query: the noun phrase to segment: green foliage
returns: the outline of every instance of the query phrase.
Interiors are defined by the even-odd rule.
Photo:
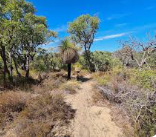
[[[152,92],[155,90],[156,78],[156,72],[153,70],[140,70],[133,68],[134,69],[129,69],[118,66],[117,66],[113,68],[111,72],[111,73],[113,77],[119,76],[128,81],[130,84],[139,86],[139,88],[141,88],[145,90],[148,90]]]
[[[141,70],[133,69],[131,73],[131,76],[130,81],[134,84],[136,84],[142,88],[147,89],[151,91],[154,91],[155,90],[156,78],[156,72],[152,70]]]
[[[58,55],[58,54],[54,52],[55,51],[48,49],[50,50],[41,49],[43,48],[38,48],[37,53],[34,59],[34,62],[32,64],[33,68],[38,71],[41,72],[47,71],[51,71],[60,70],[62,66],[61,64],[61,60]]]
[[[102,51],[95,51],[91,53],[91,61],[94,66],[96,72],[97,71],[104,71],[102,72],[108,71],[114,68],[115,67],[121,67],[122,69],[122,64],[120,60],[118,58],[114,58],[112,54],[113,53]],[[79,59],[79,63],[82,65],[83,69],[87,69],[88,68],[87,61],[85,59],[85,54],[82,54]]]
[[[3,66],[2,63],[2,58],[0,56],[0,70],[1,70]]]
[[[78,62],[74,64],[73,68],[78,70],[82,70],[83,66]]]
[[[92,61],[95,66],[96,71],[106,71],[110,69],[112,65],[112,56],[110,52],[108,52],[96,51],[92,53]]]
[[[75,42],[83,47],[85,51],[85,56],[84,56],[88,67],[90,71],[93,71],[94,73],[95,69],[94,66],[91,61],[90,49],[94,41],[94,38],[98,28],[99,28],[99,22],[100,22],[98,17],[93,16],[93,17],[88,14],[87,15],[83,15],[79,17],[71,23],[69,23],[69,26],[68,31],[71,35],[72,40],[75,41]]]
[[[78,62],[82,67],[82,69],[88,69],[87,64],[86,66],[86,61],[84,55],[82,54],[79,58]]]
[[[18,76],[21,76],[19,69],[20,68],[25,71],[25,77],[29,78],[30,63],[33,62],[34,56],[36,55],[37,47],[40,45],[45,44],[52,41],[52,38],[56,37],[56,33],[50,30],[48,30],[46,19],[47,18],[35,15],[36,10],[33,5],[28,2],[24,0],[4,0],[0,1],[0,53],[3,63],[4,77],[3,75],[4,81],[3,79],[5,86],[6,80],[7,76],[12,84],[13,82],[13,70],[15,69],[17,73]]]
[[[150,57],[148,60],[150,67],[154,69],[156,68],[156,52],[154,52]]]
[[[109,74],[108,73],[98,72],[94,74],[94,78],[96,79],[98,85],[102,86],[106,86],[110,81],[111,78]]]
[[[71,23],[69,23],[69,27],[68,32],[71,33],[72,37],[72,39],[76,42],[81,44],[81,45],[86,47],[87,48],[87,45],[88,45],[92,43],[93,43],[94,37],[94,36],[96,32],[99,27],[99,21],[98,17],[93,17],[88,14],[87,15],[83,15],[79,17]],[[88,42],[86,43],[86,39],[88,39]],[[89,47],[88,47],[89,49],[91,48]],[[86,44],[87,44],[86,46],[85,44]]]

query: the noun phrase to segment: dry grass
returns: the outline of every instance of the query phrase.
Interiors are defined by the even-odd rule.
[[[16,98],[15,95],[16,93],[12,95],[9,97],[14,97],[12,98],[17,100],[15,101],[14,102],[12,106],[8,105],[8,102],[10,105],[10,99],[5,103],[3,103],[3,107],[7,110],[9,109],[9,111],[4,111],[5,113],[3,114],[9,114],[15,112],[19,114],[11,120],[10,119],[10,124],[5,125],[5,129],[6,135],[11,134],[18,135],[18,137],[58,137],[62,136],[63,137],[68,135],[71,134],[67,132],[68,130],[68,125],[71,119],[74,118],[75,110],[74,110],[68,105],[64,102],[64,98],[63,96],[59,94],[53,95],[48,94],[40,95],[33,97],[26,101],[23,98],[19,99],[19,93]],[[3,120],[3,123],[7,121]],[[8,115],[9,119],[10,115]]]
[[[6,126],[6,125],[12,121],[13,121],[14,118],[17,117],[18,114],[25,108],[26,102],[30,97],[30,95],[26,93],[22,92],[5,92],[7,93],[2,93],[0,96],[0,128],[2,128]]]
[[[67,94],[75,94],[76,92],[76,90],[80,89],[80,82],[73,80],[71,81],[69,81],[61,85],[61,90],[62,90]]]
[[[47,74],[46,79],[42,80],[42,81],[39,85],[35,86],[37,85],[33,86],[33,87],[32,89],[34,93],[40,94],[44,94],[44,93],[52,91],[60,88],[62,84],[66,82],[66,80],[64,76],[64,73],[63,72],[60,72],[56,73],[51,73]]]
[[[40,137],[58,137],[56,136],[59,132],[59,134],[66,135],[65,131],[62,130],[60,134],[60,131],[56,128],[61,129],[68,124],[70,119],[74,117],[74,112],[76,112],[69,107],[63,100],[64,100],[62,96],[61,95],[57,95],[53,96],[48,94],[43,95],[45,96],[39,96],[27,102],[25,109],[21,112],[19,116],[14,122],[11,126],[10,128],[14,129],[14,131],[17,131],[18,137],[35,137],[33,136]]]
[[[96,88],[92,89],[94,90],[92,97],[93,104],[97,104],[102,101],[104,100],[102,95]]]
[[[0,135],[1,137],[4,132],[4,136],[9,135],[14,135],[13,134],[19,137],[62,137],[67,136],[71,133],[68,132],[68,126],[70,121],[74,116],[75,110],[72,109],[69,105],[65,103],[63,95],[62,89],[70,90],[70,94],[71,92],[73,93],[76,88],[79,88],[79,84],[75,81],[66,81],[66,77],[65,77],[63,72],[58,72],[60,73],[54,73],[46,74],[46,77],[41,80],[37,85],[33,85],[28,91],[30,93],[26,93],[25,90],[24,90],[20,92],[14,92],[12,91],[8,92],[4,92],[0,96]],[[74,84],[74,88],[72,90],[72,84]],[[54,91],[58,91],[57,93]]]

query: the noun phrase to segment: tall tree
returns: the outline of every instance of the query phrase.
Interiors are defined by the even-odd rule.
[[[69,32],[70,33],[73,40],[74,41],[82,46],[85,50],[85,56],[87,64],[89,67],[90,71],[95,71],[94,65],[93,65],[91,61],[90,50],[92,45],[94,41],[94,38],[98,28],[99,28],[99,22],[100,22],[98,17],[93,16],[93,17],[88,14],[87,15],[83,15],[79,17],[71,23],[69,23],[68,33]]]
[[[5,39],[6,41],[5,31],[6,27],[5,29],[5,22],[7,19],[6,12],[7,14],[6,10],[7,12],[6,8],[7,2],[6,0],[2,0],[1,2],[0,0],[0,53],[3,63],[3,76],[4,86],[6,86],[6,74],[7,76],[7,73],[10,78],[10,74],[8,68],[7,62],[6,47],[6,43]]]
[[[23,69],[24,69],[26,73],[25,75],[28,79],[29,75],[30,60],[31,61],[32,61],[36,53],[37,48],[38,46],[47,42],[47,38],[53,36],[54,36],[52,32],[47,29],[46,20],[44,17],[38,17],[34,15],[29,13],[28,15],[27,13],[22,24],[21,35],[21,44],[19,52],[23,58]]]
[[[61,45],[59,47],[61,57],[63,64],[67,64],[68,66],[68,79],[71,79],[71,65],[72,63],[76,63],[78,61],[78,57],[79,58],[77,49],[74,43],[72,43],[69,39],[65,38],[67,39],[61,41]]]
[[[17,73],[20,77],[20,74],[18,70],[18,67],[23,64],[23,67],[26,73],[25,76],[29,78],[29,67],[30,61],[34,59],[33,58],[36,53],[37,46],[47,43],[49,41],[51,41],[52,37],[56,37],[56,33],[52,31],[48,30],[46,19],[45,17],[40,17],[35,15],[35,11],[36,11],[32,4],[23,0],[1,0],[0,3],[0,54],[3,61],[4,81],[4,85],[6,82],[6,75],[7,73],[11,81],[13,81],[13,70],[15,66],[15,68]]]

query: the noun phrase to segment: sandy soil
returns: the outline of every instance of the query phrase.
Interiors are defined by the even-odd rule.
[[[67,103],[71,104],[72,107],[76,110],[76,114],[74,119],[71,123],[71,128],[70,126],[72,133],[72,137],[122,137],[122,130],[118,127],[116,125],[112,120],[110,113],[111,112],[110,108],[104,107],[93,106],[92,103],[92,96],[93,92],[92,87],[93,81],[89,80],[90,81],[83,82],[81,86],[81,90],[79,90],[77,94],[67,96]]]

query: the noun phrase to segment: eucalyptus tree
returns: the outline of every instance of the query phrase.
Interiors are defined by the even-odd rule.
[[[18,51],[19,44],[19,40],[20,34],[19,36],[20,26],[22,21],[25,15],[30,12],[34,12],[35,10],[32,5],[33,4],[28,3],[23,0],[4,0],[0,1],[0,19],[1,17],[0,24],[0,43],[0,48],[1,56],[3,61],[4,79],[4,83],[6,83],[6,73],[7,73],[11,82],[13,82],[13,60],[14,60],[16,71],[18,72],[16,59],[15,60],[16,51]]]
[[[46,19],[43,17],[38,17],[30,13],[28,15],[27,13],[22,24],[21,31],[21,42],[19,52],[21,55],[23,62],[23,68],[25,71],[26,72],[25,75],[28,79],[29,75],[30,60],[31,61],[32,61],[34,56],[35,56],[36,52],[36,47],[46,42],[46,36],[48,32],[46,24]]]
[[[73,40],[74,41],[82,46],[85,50],[85,56],[87,57],[85,57],[90,70],[93,71],[95,71],[94,66],[91,61],[90,50],[92,45],[94,41],[95,35],[97,31],[97,30],[99,27],[99,22],[100,22],[98,17],[93,16],[93,17],[88,14],[87,15],[83,15],[77,18],[77,19],[70,23],[69,24],[68,32],[70,33]]]
[[[6,12],[5,8],[7,4],[7,1],[6,0],[2,0],[1,2],[0,0],[0,53],[3,63],[3,73],[4,77],[3,75],[4,87],[6,84],[6,75],[7,73],[10,78],[10,75],[7,64],[6,48],[6,44],[5,39],[6,39],[5,34],[5,25],[4,25],[6,18],[7,20]]]
[[[18,70],[18,66],[19,60],[17,63],[17,61],[19,57],[17,54],[18,51],[20,46],[20,33],[22,24],[24,19],[26,15],[30,13],[33,14],[35,13],[35,9],[32,4],[27,2],[23,0],[6,0],[6,4],[4,10],[5,8],[6,13],[5,13],[7,18],[5,22],[6,26],[6,41],[7,49],[9,60],[9,68],[11,80],[12,78],[13,80],[12,75],[13,66],[13,62],[14,60],[14,65],[17,73],[19,77],[21,75]]]
[[[74,43],[72,42],[67,38],[61,41],[61,45],[59,46],[60,54],[62,61],[63,64],[67,64],[68,66],[68,79],[71,79],[71,65],[72,63],[76,63],[78,60],[79,59],[78,50]]]
[[[23,65],[23,67],[26,73],[25,74],[26,77],[29,77],[29,65],[31,60],[33,60],[33,56],[35,55],[37,46],[51,40],[51,38],[56,36],[56,33],[52,31],[48,30],[46,19],[45,17],[36,16],[35,13],[36,10],[31,3],[27,2],[24,0],[4,0],[0,1],[0,53],[3,61],[4,79],[4,84],[6,80],[6,75],[7,73],[11,81],[13,80],[13,67],[15,66],[16,71],[19,76],[20,74],[17,68],[21,65]]]

